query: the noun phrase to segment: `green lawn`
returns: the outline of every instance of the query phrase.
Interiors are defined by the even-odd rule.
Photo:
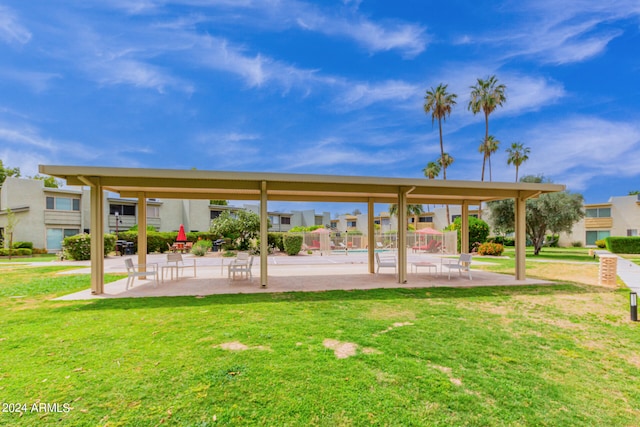
[[[61,302],[49,298],[89,287],[88,275],[56,275],[66,267],[33,267],[0,264],[0,394],[4,403],[26,403],[27,413],[0,412],[0,425],[194,425],[308,425],[341,426],[366,425],[425,426],[637,425],[640,418],[640,354],[639,325],[628,320],[628,291],[565,282],[554,286],[459,289],[392,289],[367,291],[128,299]],[[62,412],[31,412],[33,402],[59,404]],[[350,350],[354,354],[340,359],[335,354]],[[73,408],[64,413],[64,403]]]

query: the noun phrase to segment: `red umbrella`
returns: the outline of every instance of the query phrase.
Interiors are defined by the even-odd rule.
[[[176,239],[177,242],[186,242],[187,240],[186,234],[184,229],[184,225],[182,224],[181,223],[179,230],[178,235]]]

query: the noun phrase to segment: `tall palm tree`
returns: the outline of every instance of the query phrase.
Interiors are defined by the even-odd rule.
[[[414,215],[419,215],[425,212],[422,205],[420,204],[407,204],[407,208],[406,213],[407,213],[407,217]],[[392,216],[397,216],[398,212],[398,204],[389,204],[389,214]]]
[[[498,106],[502,106],[506,101],[506,94],[505,96],[506,86],[503,84],[498,84],[497,76],[493,75],[486,80],[478,78],[476,85],[471,86],[471,98],[468,105],[468,109],[472,111],[474,115],[483,110],[485,117],[485,142],[489,137],[489,127],[488,122],[489,116]],[[483,166],[482,181],[484,181],[484,172],[487,155],[483,159]]]
[[[441,155],[440,164],[444,165],[447,163],[444,158],[445,153],[444,149],[442,131],[442,121],[451,114],[452,108],[456,103],[457,94],[449,93],[447,91],[448,85],[441,83],[437,87],[426,91],[425,100],[423,107],[426,114],[431,114],[432,121],[432,125],[437,118],[439,126],[439,136]],[[446,166],[442,167],[443,173],[443,177],[446,181]]]
[[[489,167],[490,181],[492,181],[491,155],[497,151],[499,147],[500,142],[494,136],[490,135],[479,145],[479,152],[483,154],[484,156],[482,174],[482,180],[484,180],[485,164],[487,159],[488,161]]]
[[[432,161],[427,164],[427,165],[423,170],[424,175],[429,179],[435,179],[439,174],[441,170],[441,168],[440,164],[436,161]]]
[[[443,153],[441,157],[437,160],[438,164],[442,167],[442,169],[446,171],[446,168],[450,166],[454,161],[454,158],[447,153]],[[447,203],[445,206],[446,207],[447,225],[450,225],[451,221],[449,206]]]
[[[508,154],[507,165],[513,164],[516,168],[516,177],[515,181],[518,182],[518,172],[519,168],[523,163],[529,159],[530,149],[529,147],[525,147],[522,143],[514,142],[511,147],[506,149]]]

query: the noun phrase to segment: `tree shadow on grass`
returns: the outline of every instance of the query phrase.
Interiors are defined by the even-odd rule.
[[[388,301],[405,299],[420,300],[447,299],[478,299],[509,298],[529,295],[533,296],[574,295],[601,293],[618,293],[627,292],[623,289],[614,289],[595,286],[562,282],[548,285],[489,286],[468,288],[441,287],[433,288],[393,288],[358,290],[337,290],[310,292],[282,292],[251,294],[221,294],[202,296],[178,296],[156,297],[114,298],[74,301],[55,301],[55,306],[50,309],[59,312],[70,312],[100,310],[124,310],[181,307],[203,307],[221,305],[241,305],[250,304],[343,301]]]

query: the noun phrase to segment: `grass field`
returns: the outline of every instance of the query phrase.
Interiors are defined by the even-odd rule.
[[[500,426],[561,425],[637,425],[640,418],[640,345],[638,324],[629,321],[627,290],[596,287],[575,273],[596,268],[597,264],[574,264],[578,252],[566,255],[572,263],[527,261],[529,273],[562,281],[556,285],[536,287],[395,289],[364,291],[99,300],[62,302],[50,298],[89,287],[88,275],[57,275],[67,267],[33,267],[9,264],[0,265],[0,395],[5,412],[0,412],[0,425],[196,425],[312,425],[335,426],[370,425]],[[503,259],[483,269],[513,271],[513,260]],[[32,411],[34,404],[50,404],[48,412]],[[555,261],[563,261],[565,255],[556,254]],[[27,411],[15,412],[17,403]]]

